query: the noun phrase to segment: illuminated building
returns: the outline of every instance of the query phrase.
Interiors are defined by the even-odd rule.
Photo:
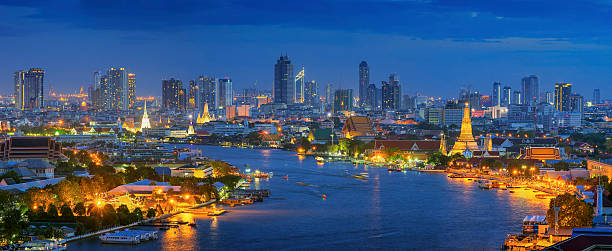
[[[108,82],[107,87],[108,89],[106,98],[107,100],[106,109],[113,110],[127,110],[129,107],[129,88],[128,73],[125,68],[110,68],[107,72],[107,76]]]
[[[213,108],[217,107],[217,80],[213,77],[208,77],[200,76],[198,82],[200,93],[199,103],[198,105],[200,110],[203,110],[205,105]],[[207,111],[208,113],[208,108]]]
[[[503,97],[501,98],[502,102],[501,106],[508,107],[511,103],[512,105],[512,91],[511,87],[505,86],[503,89]]]
[[[225,119],[228,120],[232,120],[236,118],[236,107],[232,105],[225,107]]]
[[[493,85],[493,91],[491,100],[492,102],[492,106],[502,106],[502,97],[503,95],[502,90],[501,83],[497,82],[494,82]]]
[[[460,136],[459,136],[450,152],[450,156],[451,155],[458,153],[462,154],[466,151],[471,151],[471,152],[479,150],[478,146],[472,134],[472,128],[471,121],[469,104],[467,102],[465,105],[461,128]]]
[[[572,84],[568,83],[559,83],[555,84],[555,90],[554,105],[556,110],[562,112],[566,112],[570,111],[571,107],[571,102],[570,98],[572,89]]]
[[[223,78],[218,80],[218,104],[218,109],[223,109],[228,106],[232,106],[233,95],[232,82],[231,78],[227,77]]]
[[[38,159],[43,159],[53,161],[59,160],[61,155],[61,144],[50,137],[44,136],[25,136],[23,137],[11,137],[0,140],[0,160],[15,160]]]
[[[44,76],[45,72],[39,68],[32,68],[27,71],[23,71],[23,70],[15,72],[14,79],[14,96],[16,108],[23,110],[44,109]]]
[[[146,128],[151,128],[151,127],[147,110],[146,101],[145,101],[143,114],[141,122],[141,130],[145,129]]]
[[[136,79],[135,74],[131,73],[129,73],[128,76],[128,88],[127,92],[128,98],[128,103],[127,108],[132,109],[135,103],[135,87]]]
[[[512,100],[511,104],[517,105],[519,104],[523,104],[521,103],[522,99],[521,97],[521,93],[522,92],[514,90],[516,91],[513,91],[512,96]]]
[[[595,106],[596,105],[601,103],[600,90],[601,89],[594,89],[593,93],[593,97],[592,102]]]
[[[351,111],[353,107],[352,104],[353,104],[352,99],[353,101],[353,90],[351,89],[339,89],[335,91],[334,100],[334,104],[333,108],[334,112],[345,111]]]
[[[295,103],[304,103],[305,99],[304,94],[305,83],[304,68],[303,66],[302,69],[295,77]]]
[[[295,103],[295,85],[293,71],[293,66],[291,62],[287,56],[280,56],[280,57],[274,67],[274,86],[273,93],[274,103],[291,104]]]
[[[399,150],[402,155],[406,156],[410,159],[416,159],[423,160],[427,159],[429,154],[433,152],[440,151],[445,152],[443,144],[442,146],[442,141],[436,140],[375,140],[373,149],[367,149],[368,155],[377,156],[385,156],[385,149],[393,148]]]
[[[368,106],[373,109],[377,108],[378,107],[377,94],[377,88],[375,84],[369,84],[367,88],[366,99],[364,104],[367,106]]]
[[[202,124],[210,122],[212,120],[208,110],[208,104],[206,103],[205,102],[202,114],[199,116],[198,117],[196,121],[197,124]]]
[[[401,99],[401,89],[399,81],[396,74],[391,74],[388,82],[382,81],[382,93],[381,91],[382,98],[382,110],[396,110],[400,109]]]
[[[246,118],[250,117],[250,105],[241,105],[237,107],[237,115],[238,117],[242,117]]]
[[[199,99],[200,95],[199,86],[198,86],[196,81],[194,80],[190,80],[189,83],[189,87],[187,101],[187,108],[190,109],[196,109]]]
[[[170,80],[162,80],[162,106],[167,109],[172,109],[185,110],[185,89],[184,89],[181,81],[173,78],[168,79]]]
[[[370,80],[369,75],[369,69],[368,65],[366,61],[362,61],[359,65],[359,106],[362,107],[365,105],[368,105],[367,100],[368,102],[368,89]]]
[[[539,147],[528,146],[521,148],[521,158],[524,159],[547,160],[559,160],[561,159],[559,149],[556,147]]]
[[[537,104],[539,100],[539,80],[537,76],[535,75],[532,75],[522,78],[521,90],[522,96],[521,104],[525,104],[530,105]]]
[[[317,82],[313,80],[314,81],[306,82],[304,90],[305,99],[304,102],[308,105],[314,105],[317,103],[321,104],[320,103],[319,94],[318,88],[319,90],[318,84]]]
[[[370,118],[366,116],[350,116],[346,121],[343,128],[342,133],[345,138],[356,139],[368,141],[374,139],[376,135],[373,124]]]

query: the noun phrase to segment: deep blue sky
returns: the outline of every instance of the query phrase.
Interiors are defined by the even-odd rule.
[[[603,0],[577,1],[528,0],[520,1],[478,0],[451,1],[421,0],[249,1],[165,1],[149,0],[101,1],[0,0],[0,71],[3,95],[12,92],[12,73],[19,69],[38,66],[47,70],[47,84],[52,84],[57,91],[69,92],[90,84],[92,71],[112,66],[124,66],[137,75],[137,95],[159,95],[163,78],[176,77],[186,82],[203,73],[219,77],[232,76],[236,90],[256,83],[259,87],[271,89],[273,78],[273,65],[281,53],[287,53],[295,66],[305,65],[307,80],[356,88],[359,61],[366,60],[371,68],[371,81],[378,84],[393,72],[399,73],[404,93],[419,93],[438,96],[456,96],[460,86],[469,84],[484,93],[489,93],[494,80],[518,89],[521,77],[531,74],[540,75],[542,91],[551,90],[554,82],[565,81],[575,84],[573,89],[591,99],[592,88],[601,88],[602,97],[609,98],[612,91],[612,33],[611,4]]]

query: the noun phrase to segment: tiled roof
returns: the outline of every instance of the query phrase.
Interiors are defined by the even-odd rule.
[[[428,140],[376,140],[374,147],[375,149],[386,148],[397,148],[403,151],[410,151],[414,150],[419,151],[434,151],[440,149],[440,141]]]

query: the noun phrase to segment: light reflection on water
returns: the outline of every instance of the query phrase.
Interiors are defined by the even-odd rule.
[[[523,189],[514,189],[515,193],[499,190],[480,190],[475,182],[464,179],[451,179],[442,174],[407,172],[388,172],[386,167],[371,167],[349,163],[329,162],[319,165],[310,157],[299,161],[294,153],[277,150],[221,148],[206,146],[199,146],[204,154],[214,159],[226,160],[239,168],[247,164],[250,169],[275,173],[271,179],[255,179],[251,186],[257,188],[270,188],[272,196],[261,203],[225,209],[231,211],[223,216],[212,218],[202,214],[190,216],[197,222],[197,229],[185,226],[175,232],[171,229],[162,233],[160,240],[130,247],[137,250],[185,250],[288,249],[430,249],[439,250],[458,249],[482,250],[499,249],[507,233],[520,232],[522,218],[527,215],[545,215],[548,201],[535,198],[536,193]],[[101,246],[98,241],[81,241],[68,249],[106,250],[109,246]],[[350,177],[361,172],[367,172],[370,178],[364,181]],[[288,180],[281,178],[288,174]],[[308,185],[300,185],[295,182],[301,182]],[[322,200],[322,194],[328,199]]]

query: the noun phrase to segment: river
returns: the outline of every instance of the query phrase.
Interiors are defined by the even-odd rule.
[[[502,190],[480,190],[476,183],[462,179],[450,179],[444,173],[389,172],[384,168],[380,168],[341,162],[327,162],[321,165],[312,158],[299,157],[295,153],[279,150],[229,148],[193,145],[189,147],[202,149],[203,154],[212,158],[226,161],[238,167],[275,173],[269,180],[257,179],[251,184],[253,188],[271,188],[271,196],[263,202],[229,209],[229,213],[219,217],[208,217],[204,215],[180,214],[176,219],[197,222],[197,228],[186,226],[161,232],[159,240],[147,242],[136,246],[102,244],[97,238],[79,241],[68,245],[68,250],[124,250],[239,250],[247,249],[286,250],[323,250],[368,249],[499,250],[507,233],[520,233],[522,219],[527,215],[545,215],[549,200],[536,199],[533,191],[521,189],[513,193]],[[350,174],[369,173],[368,180],[353,179]],[[280,178],[288,174],[288,180]]]

